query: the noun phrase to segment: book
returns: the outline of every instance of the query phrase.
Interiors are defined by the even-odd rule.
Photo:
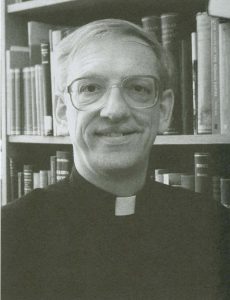
[[[155,181],[162,183],[164,183],[164,179],[163,176],[164,174],[169,172],[169,170],[167,169],[155,169]]]
[[[24,190],[24,194],[26,194],[32,191],[33,189],[33,165],[29,164],[27,164],[23,166],[23,174]]]
[[[50,60],[49,43],[41,42],[40,46],[41,48],[41,57],[42,77],[41,75],[43,89],[42,87],[42,90],[43,94],[44,112],[44,135],[52,135],[53,128],[52,127],[52,102],[51,83],[50,64]]]
[[[145,31],[151,34],[153,34],[156,39],[161,43],[161,20],[160,16],[154,15],[150,15],[152,16],[146,16],[142,17],[141,22],[142,20],[142,26]]]
[[[181,184],[181,173],[178,173],[173,172],[169,173],[164,173],[163,176],[163,183],[169,185],[176,186],[180,186]]]
[[[17,174],[18,182],[17,180],[18,192],[18,198],[22,197],[24,194],[24,183],[23,172],[20,172],[20,170]]]
[[[48,171],[46,170],[40,170],[39,175],[40,188],[44,188],[48,186]]]
[[[211,17],[211,102],[212,108],[211,106],[212,112],[212,134],[220,134],[220,96],[219,75],[219,19],[214,17]]]
[[[230,22],[227,23],[220,23],[219,26],[219,75],[220,75],[219,79],[220,89],[219,88],[220,94],[220,134],[229,134],[230,130],[230,58],[229,60],[230,53]]]
[[[56,157],[57,156],[53,155],[51,156],[50,157],[50,184],[52,184],[56,183],[57,179],[56,181]]]
[[[170,72],[170,78],[169,87],[173,89],[174,95],[174,104],[171,121],[168,130],[163,133],[166,134],[180,134],[182,131],[181,108],[180,83],[180,38],[179,29],[180,27],[178,14],[174,13],[169,13],[167,14],[162,14],[161,17],[162,42],[162,45],[166,51],[168,58],[168,68]]]
[[[29,53],[30,61],[30,65],[33,66],[41,63],[41,42],[45,42],[49,43],[49,31],[51,28],[55,28],[55,26],[53,25],[35,21],[30,21],[27,23],[28,39]]]
[[[30,77],[31,95],[31,100],[30,98],[31,103],[32,123],[32,134],[34,135],[38,135],[39,131],[38,130],[38,126],[37,111],[37,107],[36,90],[35,73],[35,67],[33,66],[31,67],[30,68]]]
[[[180,79],[181,99],[181,107],[182,129],[182,134],[192,134],[193,132],[193,99],[192,90],[193,92],[192,85],[192,63],[191,44],[191,40],[189,35],[188,37],[181,40],[181,65],[180,74],[181,81]]]
[[[202,12],[196,14],[197,32],[197,47],[198,69],[197,73],[198,79],[198,101],[197,112],[198,126],[197,130],[198,134],[212,134],[212,123],[211,86],[211,18],[206,12],[200,13]]]
[[[208,11],[209,15],[215,16],[217,17],[228,18],[229,20],[230,16],[230,1],[228,0],[209,0],[208,5]]]
[[[230,208],[230,178],[221,178],[220,181],[221,198],[221,204],[227,208]]]
[[[67,151],[56,151],[56,180],[58,181],[63,179],[67,176],[69,175],[70,171],[70,153]]]
[[[198,88],[197,69],[197,34],[196,32],[192,32],[191,35],[191,46],[192,64],[192,88],[193,106],[193,133],[196,134],[198,133],[198,118],[197,114],[198,106]]]
[[[9,200],[6,202],[10,202],[18,198],[18,194],[17,179],[17,167],[16,162],[14,158],[10,157],[9,160],[9,166],[10,184],[10,193]]]
[[[24,128],[23,133],[26,135],[32,135],[33,133],[33,122],[32,118],[33,116],[32,107],[32,103],[31,99],[32,97],[31,80],[31,69],[30,67],[26,67],[22,69],[23,75],[24,96]]]
[[[195,192],[201,193],[205,193],[211,195],[211,189],[210,166],[210,155],[209,153],[199,152],[194,153],[195,180]]]
[[[33,189],[40,188],[40,176],[39,172],[33,172]]]
[[[16,132],[16,128],[15,109],[15,70],[17,69],[10,68],[7,73],[7,131],[8,135],[14,135]]]
[[[219,202],[221,201],[221,197],[220,182],[220,176],[212,176],[212,196],[215,201]]]
[[[18,135],[22,134],[23,126],[23,107],[24,103],[23,96],[23,86],[22,73],[21,69],[17,68],[13,70],[15,70],[15,83],[14,88],[15,88],[14,92],[15,100],[13,105],[15,106],[12,112],[15,111],[15,134]]]
[[[22,92],[22,88],[21,69],[24,67],[29,66],[29,48],[20,46],[12,45],[6,52],[6,65],[7,87],[7,103],[6,101],[7,109],[7,135],[14,134],[21,134],[23,129],[22,123],[22,119],[23,115],[18,112],[19,105],[22,105],[23,97]],[[21,123],[20,127],[20,133],[18,129],[19,123]],[[16,79],[13,80],[13,76],[15,79],[15,73],[17,74]],[[21,70],[19,75],[18,70]],[[15,93],[15,87],[16,89],[16,96]],[[17,104],[17,107],[14,106]],[[21,120],[19,121],[20,116]],[[15,86],[16,83],[16,88]]]

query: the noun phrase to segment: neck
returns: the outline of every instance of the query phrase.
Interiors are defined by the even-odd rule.
[[[100,188],[108,192],[117,196],[124,197],[134,195],[142,188],[144,184],[146,179],[147,169],[148,163],[146,162],[143,163],[141,167],[140,165],[134,167],[127,170],[110,170],[107,172],[95,172],[82,166],[82,164],[75,160],[75,166],[80,175],[82,176],[91,183]]]

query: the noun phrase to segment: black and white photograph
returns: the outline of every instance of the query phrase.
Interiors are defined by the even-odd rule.
[[[0,0],[0,189],[1,211],[1,300],[230,300],[230,0]]]

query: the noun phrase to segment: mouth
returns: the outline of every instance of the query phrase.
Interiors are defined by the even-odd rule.
[[[137,133],[136,131],[131,131],[133,132],[100,132],[95,134],[102,137],[113,137],[111,138],[117,137],[121,137],[131,135]]]

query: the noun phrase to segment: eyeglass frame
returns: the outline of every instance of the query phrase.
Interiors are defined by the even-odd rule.
[[[108,89],[107,89],[105,93],[112,89],[114,87],[116,87],[120,89],[123,87],[123,82],[130,78],[142,78],[142,77],[146,78],[150,78],[154,79],[155,85],[156,87],[157,85],[157,92],[155,98],[156,99],[154,103],[146,107],[139,107],[131,106],[129,105],[123,95],[124,100],[129,107],[133,109],[144,109],[153,108],[158,103],[159,99],[160,91],[160,87],[159,80],[156,76],[152,75],[130,75],[132,76],[127,76],[122,79],[119,83],[110,85]],[[69,94],[72,106],[77,110],[80,111],[93,111],[94,109],[81,109],[76,107],[72,98],[72,91],[70,90],[73,83],[82,79],[93,78],[99,77],[102,78],[106,78],[102,76],[87,76],[85,77],[80,77],[75,79],[66,87],[65,92],[65,93]],[[103,108],[106,103],[106,101],[99,107],[94,110],[99,110]]]

